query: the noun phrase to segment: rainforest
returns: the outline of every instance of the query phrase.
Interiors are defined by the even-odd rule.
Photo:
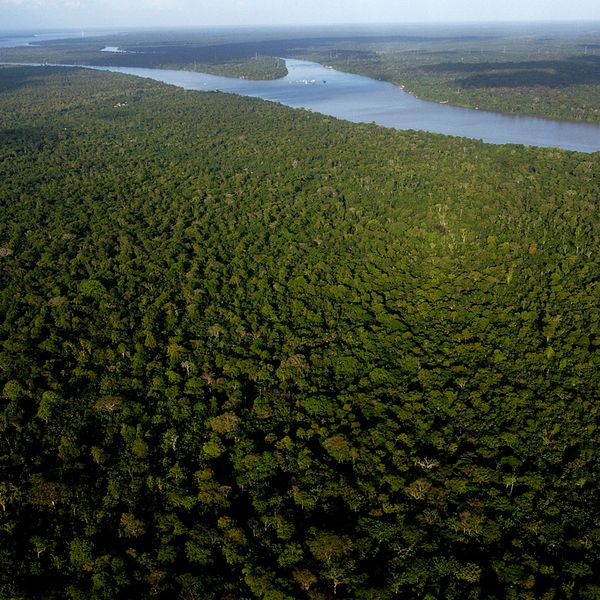
[[[78,68],[2,65],[0,73],[0,598],[20,600],[178,598],[189,600],[396,599],[600,599],[600,429],[600,154],[508,145],[352,123],[251,98],[184,90],[146,79]],[[307,34],[292,40],[304,57],[338,59],[346,52],[346,68],[361,72],[410,73],[415,87],[452,98],[459,83],[447,79],[470,65],[485,78],[485,86],[467,84],[462,104],[489,102],[505,112],[515,112],[535,93],[542,99],[523,113],[598,121],[597,63],[587,39],[586,59],[576,62],[583,82],[513,81],[519,93],[511,94],[494,79],[521,60],[522,46],[488,42],[488,62],[466,49],[461,66],[439,66],[426,51],[403,56],[358,53],[356,39],[316,41]],[[239,49],[259,43],[253,38],[236,42],[236,54],[219,54],[166,37],[153,43],[167,48],[172,65],[199,69],[199,53],[221,74],[262,78],[281,77],[280,53]],[[2,62],[40,56],[39,48],[1,49]],[[92,38],[48,46],[58,57]],[[154,60],[159,67],[159,54],[120,54],[112,60]],[[282,39],[277,31],[263,45]]]

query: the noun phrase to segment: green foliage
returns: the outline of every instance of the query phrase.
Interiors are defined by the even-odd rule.
[[[496,145],[348,123],[247,98],[191,92],[114,74],[62,69],[0,67],[0,249],[0,306],[0,596],[11,598],[383,598],[594,598],[598,591],[600,529],[597,518],[600,366],[599,155]]]
[[[97,38],[54,42],[50,44],[41,44],[22,47],[0,49],[0,62],[22,62],[50,64],[103,65],[174,69],[204,72],[227,77],[258,80],[272,80],[281,78],[288,74],[284,60],[275,56],[259,55],[252,46],[240,46],[236,44],[208,46],[204,43],[192,44],[188,41],[179,44],[154,46],[152,38],[140,40],[136,43],[132,43],[131,35],[127,35],[123,40],[106,39],[105,43]],[[101,51],[106,44],[121,44],[123,51],[115,53]]]
[[[325,48],[307,41],[299,56],[333,66],[338,69],[392,82],[421,98],[438,102],[511,114],[525,114],[560,120],[600,122],[600,31],[593,28],[585,33],[567,26],[549,31],[540,31],[531,25],[532,30],[524,32],[507,27],[487,32],[476,29],[437,31],[425,31],[425,35],[399,36],[394,40],[373,38],[363,42],[359,37],[346,44],[330,40]]]

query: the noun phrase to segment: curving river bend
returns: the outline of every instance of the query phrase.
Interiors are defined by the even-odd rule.
[[[373,123],[401,130],[417,130],[476,139],[495,144],[518,144],[543,147],[553,147],[584,152],[600,151],[600,125],[553,120],[524,116],[512,116],[480,110],[468,109],[421,100],[392,84],[357,75],[337,71],[316,63],[285,58],[288,70],[287,77],[272,81],[253,81],[185,71],[127,67],[88,67],[98,70],[117,72],[149,78],[190,90],[219,91],[260,98],[296,108],[303,108],[353,122]],[[31,37],[0,41],[0,46],[25,45],[31,42]],[[107,48],[109,52],[119,49]]]
[[[146,77],[191,90],[220,91],[265,99],[296,108],[303,108],[349,121],[373,123],[401,130],[418,130],[477,139],[496,144],[519,144],[544,147],[553,147],[584,152],[600,151],[600,125],[550,120],[524,116],[511,116],[486,111],[462,108],[420,100],[392,84],[357,75],[337,71],[315,63],[293,59],[286,59],[288,75],[282,79],[271,81],[252,81],[183,71],[119,67],[95,67],[100,69]]]

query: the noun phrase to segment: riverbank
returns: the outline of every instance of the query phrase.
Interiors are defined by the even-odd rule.
[[[488,143],[550,147],[589,153],[600,151],[600,125],[564,122],[519,116],[510,116],[479,110],[467,109],[421,100],[392,84],[327,68],[317,63],[285,58],[288,74],[283,78],[271,81],[253,81],[179,70],[105,66],[89,66],[94,69],[117,72],[149,78],[186,89],[202,91],[219,91],[264,99],[296,108],[306,109],[353,122],[372,123],[400,130],[417,130],[482,140]],[[306,85],[307,81],[315,84]]]

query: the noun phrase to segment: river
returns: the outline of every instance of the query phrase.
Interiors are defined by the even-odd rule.
[[[496,144],[519,144],[544,147],[554,147],[585,152],[600,151],[600,125],[550,120],[524,116],[512,116],[480,110],[467,109],[420,100],[395,85],[361,76],[337,71],[316,63],[286,58],[288,76],[274,81],[251,81],[183,71],[118,67],[98,67],[103,69],[150,78],[191,90],[220,91],[262,98],[296,108],[302,108],[354,122],[373,123],[401,130],[418,130],[477,139]]]
[[[253,81],[186,71],[125,67],[92,67],[96,69],[129,74],[156,80],[190,90],[218,91],[260,98],[293,107],[306,109],[353,122],[373,123],[400,130],[417,130],[476,139],[495,144],[518,144],[543,147],[553,147],[590,153],[600,150],[600,125],[543,119],[525,116],[512,116],[480,110],[468,109],[421,100],[392,84],[357,75],[337,71],[316,63],[286,58],[288,73],[286,77],[272,81]]]

